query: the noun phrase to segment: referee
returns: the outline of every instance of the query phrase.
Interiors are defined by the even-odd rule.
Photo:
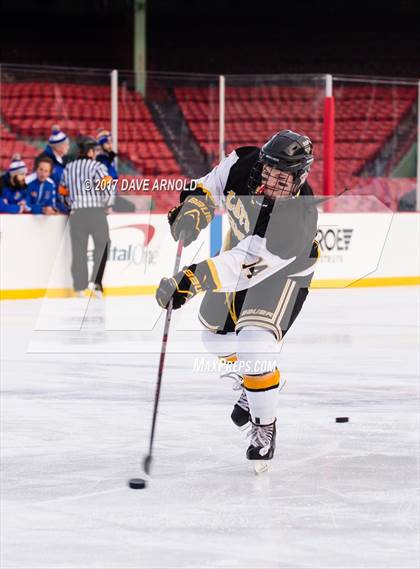
[[[72,260],[71,269],[74,290],[78,296],[82,296],[87,288],[93,292],[97,297],[101,297],[103,290],[102,281],[107,259],[109,243],[109,229],[106,215],[110,212],[114,199],[112,180],[108,175],[107,168],[102,164],[95,160],[98,146],[97,142],[93,137],[83,136],[77,141],[79,152],[78,158],[67,164],[62,174],[61,183],[64,192],[68,193],[71,208],[70,219],[70,232],[72,251]],[[89,280],[88,270],[87,247],[90,234],[94,243],[93,263],[94,262],[92,274]]]

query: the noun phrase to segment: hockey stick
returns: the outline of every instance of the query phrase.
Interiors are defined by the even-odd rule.
[[[340,193],[336,194],[313,199],[313,203],[314,205],[318,205],[325,202],[330,200],[331,199],[336,198],[341,196],[345,193],[349,191],[351,191],[351,189],[350,189],[346,187]]]
[[[153,447],[155,432],[157,415],[160,396],[161,386],[165,360],[170,325],[173,307],[171,301],[167,308],[161,347],[155,395],[154,406],[149,446],[149,451],[143,462],[144,471],[149,475],[153,456]],[[183,234],[182,231],[178,242],[173,274],[177,273],[179,269],[183,247]]]

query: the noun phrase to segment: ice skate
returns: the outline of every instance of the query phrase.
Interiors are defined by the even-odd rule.
[[[275,420],[272,424],[266,425],[257,425],[252,423],[250,431],[248,435],[250,439],[250,445],[247,450],[246,455],[247,459],[253,461],[253,466],[255,474],[259,474],[268,470],[268,461],[273,458],[275,449],[276,427]]]
[[[232,388],[235,391],[242,389],[243,379],[242,375],[235,369],[237,362],[237,357],[234,353],[227,356],[219,356],[219,363],[222,367],[220,373],[220,378],[231,382]]]
[[[231,414],[231,418],[233,422],[237,427],[241,428],[246,426],[250,420],[250,416],[249,407],[246,391],[242,388],[241,394],[237,402],[234,406],[233,410]]]
[[[221,379],[231,381],[232,389],[235,391],[241,391],[241,395],[235,405],[231,414],[231,419],[236,426],[240,428],[244,427],[250,420],[249,407],[246,392],[243,388],[243,376],[236,371],[235,371],[234,367],[237,361],[236,354],[221,358],[221,360],[226,369],[220,374]]]

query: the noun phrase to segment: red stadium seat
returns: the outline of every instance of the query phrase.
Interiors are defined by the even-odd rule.
[[[225,121],[226,153],[242,145],[262,145],[270,135],[282,128],[288,128],[305,133],[313,140],[316,160],[311,177],[316,191],[322,193],[322,154],[324,93],[323,88],[291,86],[228,86],[226,88]],[[400,122],[415,104],[416,90],[408,87],[348,86],[334,90],[336,102],[335,147],[335,163],[337,187],[343,186],[342,181],[354,177],[366,163],[378,154],[396,130]],[[177,100],[191,131],[205,154],[217,162],[219,133],[219,108],[217,91],[213,88],[182,87],[175,89]]]

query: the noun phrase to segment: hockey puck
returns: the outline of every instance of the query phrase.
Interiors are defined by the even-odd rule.
[[[335,423],[342,423],[349,422],[349,417],[336,417],[335,421],[337,422]]]
[[[146,488],[146,480],[139,478],[134,478],[129,480],[128,484],[131,489],[142,489]]]

